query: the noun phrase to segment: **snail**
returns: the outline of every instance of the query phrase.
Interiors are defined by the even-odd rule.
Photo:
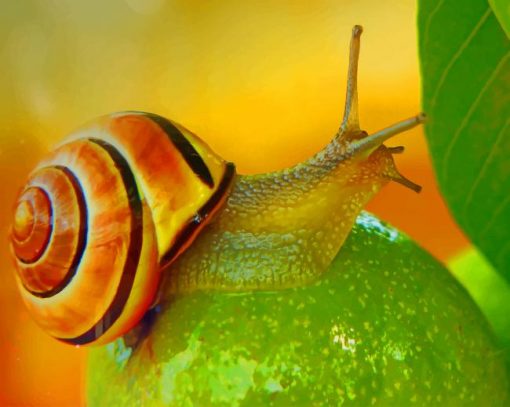
[[[158,291],[182,292],[200,289],[236,290],[257,289],[273,290],[307,283],[325,271],[342,245],[362,207],[384,185],[392,179],[418,192],[421,188],[396,171],[392,155],[403,151],[403,147],[385,147],[384,141],[423,122],[422,113],[371,135],[360,129],[357,102],[357,69],[362,28],[356,25],[352,33],[344,118],[337,134],[325,148],[306,161],[284,170],[258,175],[237,175],[233,164],[221,158],[193,133],[177,123],[155,114],[140,112],[121,112],[99,118],[71,134],[32,171],[16,202],[10,240],[21,296],[34,320],[53,337],[73,345],[105,344],[128,332],[157,301]]]

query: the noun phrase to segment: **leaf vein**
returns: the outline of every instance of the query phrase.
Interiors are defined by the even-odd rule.
[[[500,60],[480,91],[475,98],[459,126],[450,141],[446,149],[442,162],[442,170],[441,172],[445,184],[448,177],[448,163],[454,147],[458,140],[461,133],[464,129],[472,116],[486,91],[494,81],[510,56],[510,50]]]
[[[481,232],[479,236],[479,240],[481,241],[492,227],[494,222],[496,221],[499,216],[510,202],[510,195],[508,195],[500,204],[494,212],[493,212],[491,217],[487,223],[485,227]]]
[[[423,43],[424,47],[428,44],[429,41],[430,27],[434,17],[442,7],[445,2],[445,0],[441,0],[436,3],[436,5],[434,8],[428,16],[424,26],[424,33],[423,37],[424,39]]]
[[[510,248],[510,240],[503,245],[498,254],[496,257],[497,264],[501,264],[505,262],[504,260],[505,260],[503,256]]]
[[[482,166],[477,176],[468,193],[463,209],[463,217],[467,220],[467,213],[470,206],[472,202],[474,194],[479,186],[480,182],[485,176],[486,171],[493,159],[495,154],[499,147],[499,145],[503,139],[505,132],[510,125],[510,118],[508,118],[502,127],[498,134],[494,143],[491,148],[489,153],[486,157]]]
[[[469,45],[479,31],[482,26],[491,14],[491,10],[489,6],[485,13],[481,17],[475,26],[462,44],[452,57],[443,71],[437,84],[431,99],[430,110],[432,111],[436,104],[439,93],[444,84],[445,80],[454,64],[459,58],[464,51]]]

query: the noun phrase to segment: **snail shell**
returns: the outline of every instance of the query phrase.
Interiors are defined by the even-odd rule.
[[[104,343],[130,329],[142,316],[153,300],[159,283],[162,268],[189,246],[201,229],[224,201],[234,176],[234,167],[213,153],[201,140],[179,125],[154,114],[127,112],[103,117],[74,133],[51,153],[31,174],[17,201],[11,240],[22,297],[36,322],[54,337],[73,344]]]

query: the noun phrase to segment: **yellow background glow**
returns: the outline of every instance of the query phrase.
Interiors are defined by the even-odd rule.
[[[4,2],[0,16],[0,174],[1,189],[0,212],[0,314],[0,404],[49,406],[83,404],[83,371],[85,351],[57,343],[37,328],[25,312],[16,290],[6,242],[14,198],[28,172],[42,154],[71,130],[97,116],[120,110],[144,110],[170,117],[201,136],[218,154],[235,163],[241,173],[263,172],[293,165],[320,150],[337,131],[343,111],[350,32],[354,23],[363,25],[359,88],[361,124],[369,133],[420,111],[420,89],[414,2],[397,0],[261,1],[187,1],[167,0],[57,1],[29,0]],[[467,243],[453,223],[437,190],[421,128],[395,138],[389,145],[406,145],[406,154],[397,157],[398,170],[425,188],[419,196],[397,185],[389,185],[367,208],[409,234],[444,262]]]

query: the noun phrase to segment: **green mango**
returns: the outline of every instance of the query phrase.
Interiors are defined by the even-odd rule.
[[[352,232],[328,270],[309,285],[273,291],[222,292],[200,291],[163,298],[161,305],[132,333],[105,346],[91,349],[88,370],[88,404],[92,406],[204,406],[377,405],[510,405],[510,388],[504,362],[486,320],[467,293],[445,268],[403,234],[363,212],[358,218]]]

